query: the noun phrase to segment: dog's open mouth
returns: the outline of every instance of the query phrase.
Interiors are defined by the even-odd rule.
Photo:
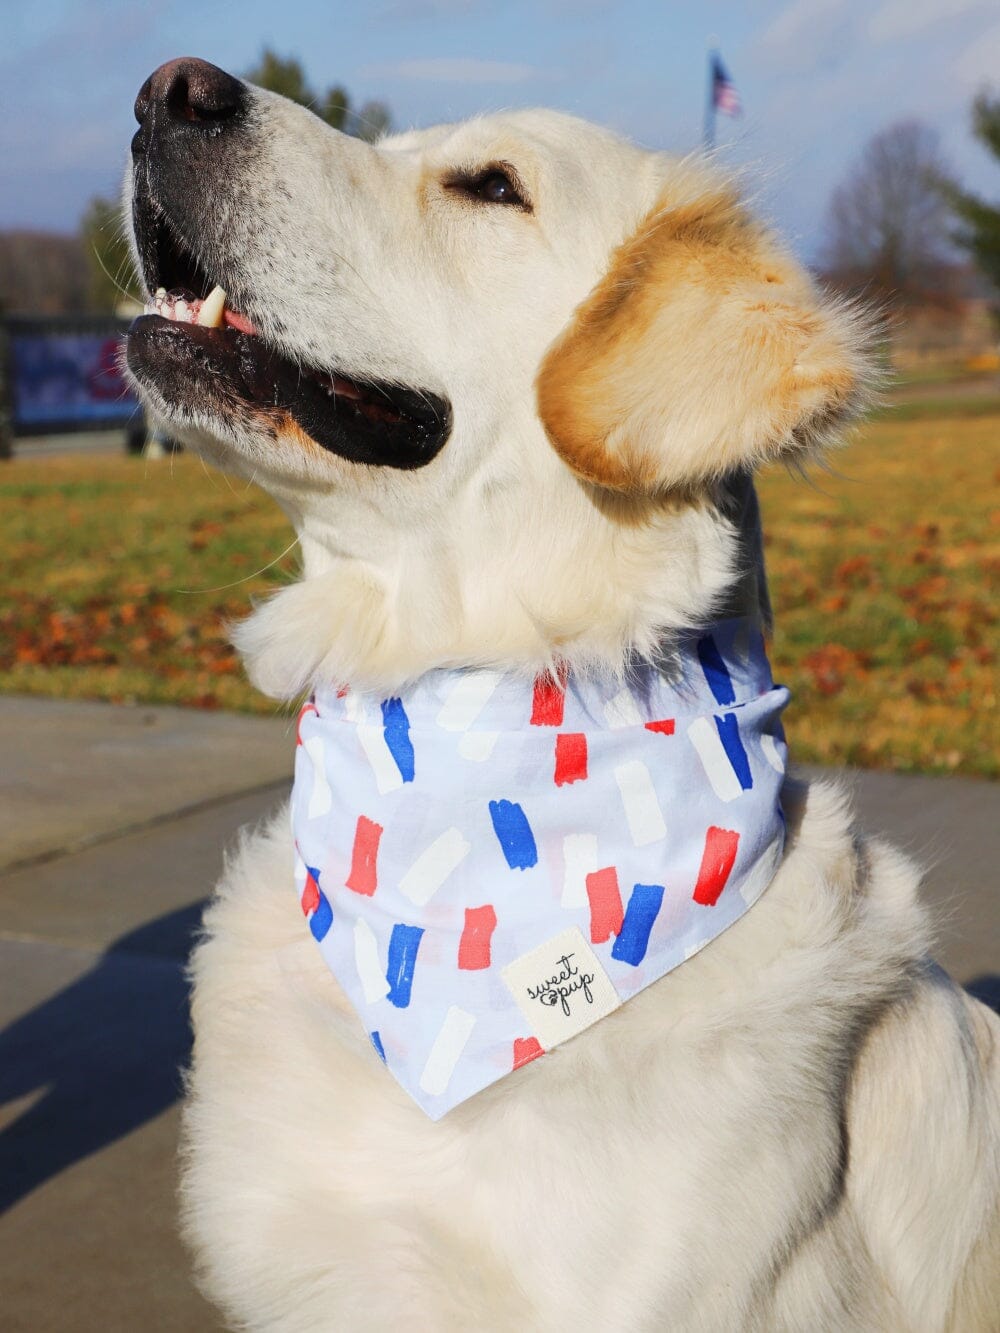
[[[127,339],[127,364],[140,381],[148,384],[169,404],[188,414],[245,414],[248,409],[265,418],[272,434],[291,418],[309,438],[324,449],[355,462],[407,469],[419,468],[432,460],[447,440],[451,424],[450,404],[434,393],[393,384],[354,380],[338,371],[304,365],[281,354],[261,337],[250,318],[229,306],[225,291],[206,274],[195,257],[178,241],[161,215],[148,208],[135,208],[134,219],[145,279],[154,296],[147,302],[146,313],[133,322]]]

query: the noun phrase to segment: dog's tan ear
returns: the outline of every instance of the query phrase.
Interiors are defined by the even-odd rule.
[[[865,403],[871,376],[868,325],[862,316],[818,292],[805,272],[748,213],[729,190],[719,189],[693,203],[657,206],[614,255],[609,270],[547,353],[537,383],[540,417],[554,447],[575,472],[602,487],[646,493],[689,486],[788,452],[807,450],[827,441]]]

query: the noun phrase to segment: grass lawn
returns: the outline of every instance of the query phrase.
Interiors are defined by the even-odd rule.
[[[285,517],[265,494],[208,470],[192,454],[157,460],[98,454],[14,461],[0,466],[0,508],[6,567],[0,599],[0,691],[50,694],[62,697],[173,703],[269,712],[276,707],[247,684],[225,633],[226,621],[246,614],[250,599],[288,579],[295,570],[294,551],[282,556],[294,537]],[[278,559],[264,575],[256,572]]]
[[[1000,413],[1000,394],[990,392],[962,398],[943,396],[925,396],[893,402],[879,409],[874,416],[879,420],[902,422],[948,417],[954,421],[979,417],[997,417]]]
[[[1000,410],[994,416],[880,419],[867,425],[846,449],[831,457],[832,472],[813,471],[807,482],[774,469],[763,476],[760,487],[776,626],[773,660],[775,675],[791,686],[794,700],[786,716],[792,751],[799,760],[939,773],[1000,776],[997,576],[1000,571]]]
[[[922,415],[917,419],[881,418],[868,425],[847,451],[834,455],[832,472],[817,470],[805,481],[774,469],[760,482],[777,627],[773,655],[776,676],[794,690],[786,720],[794,756],[803,761],[996,776],[1000,771],[997,695],[997,612],[990,595],[1000,564],[1000,404],[991,415]],[[0,601],[0,691],[274,711],[276,706],[251,690],[225,637],[225,621],[244,614],[251,598],[288,579],[296,569],[290,528],[280,511],[259,491],[211,473],[189,454],[162,461],[80,455],[0,464],[0,506],[6,569]]]

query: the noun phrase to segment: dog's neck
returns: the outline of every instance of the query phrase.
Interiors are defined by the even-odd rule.
[[[317,680],[346,679],[360,689],[392,694],[432,668],[482,666],[532,677],[561,658],[579,673],[618,674],[632,653],[654,658],[663,643],[690,626],[741,615],[767,627],[769,616],[756,497],[748,474],[734,474],[698,496],[645,500],[604,493],[570,478],[563,467],[540,468],[536,486],[528,493],[462,491],[449,509],[448,523],[395,523],[369,509],[360,531],[356,512],[338,526],[339,507],[295,515],[306,563],[306,579],[274,595],[237,628],[235,638],[254,684],[276,698],[293,698],[311,690]]]
[[[635,660],[624,680],[547,676],[534,681],[484,670],[433,671],[392,699],[336,689],[319,690],[300,715],[293,808],[298,893],[312,933],[391,1072],[434,1119],[513,1069],[577,1033],[680,964],[741,916],[769,884],[782,853],[783,827],[779,797],[785,758],[779,719],[788,692],[773,686],[758,626],[744,619],[720,622],[708,633],[681,635],[670,658],[657,666]]]

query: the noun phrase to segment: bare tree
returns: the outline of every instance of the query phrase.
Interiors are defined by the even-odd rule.
[[[827,277],[848,290],[866,289],[903,302],[915,300],[938,280],[949,264],[949,217],[941,183],[949,174],[934,131],[920,122],[912,120],[891,125],[870,140],[843,182],[833,191],[828,210],[822,266]]]

